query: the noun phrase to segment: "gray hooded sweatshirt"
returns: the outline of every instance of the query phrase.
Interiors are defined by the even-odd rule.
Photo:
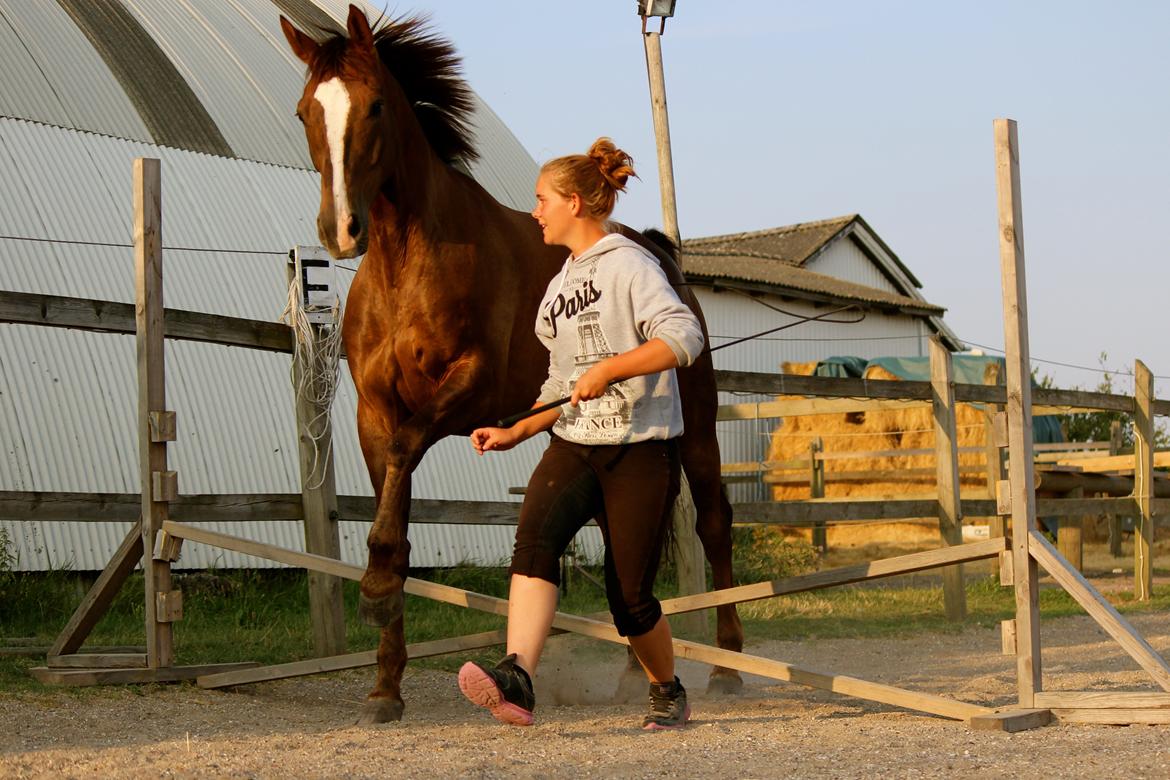
[[[628,351],[656,337],[665,342],[675,354],[681,367],[692,364],[705,344],[698,320],[671,287],[657,260],[634,242],[619,234],[608,234],[579,257],[569,256],[561,272],[551,280],[538,311],[535,332],[550,353],[548,377],[541,390],[538,403],[545,403],[570,395],[576,380],[594,364],[610,356]],[[616,444],[672,438],[683,434],[683,422],[675,369],[612,383],[603,396],[580,404],[576,409],[566,404],[552,430],[558,437],[581,444]]]

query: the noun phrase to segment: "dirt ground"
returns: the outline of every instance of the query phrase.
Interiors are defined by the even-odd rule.
[[[742,697],[705,697],[707,667],[683,661],[679,672],[693,697],[694,723],[679,732],[643,733],[637,727],[643,705],[609,703],[624,658],[617,648],[575,638],[553,638],[537,681],[537,725],[524,729],[500,725],[461,699],[453,674],[410,666],[403,683],[407,709],[403,722],[364,729],[350,725],[372,681],[372,669],[248,686],[232,691],[204,691],[192,685],[74,690],[50,689],[11,696],[0,703],[0,777],[383,777],[408,778],[664,777],[739,778],[790,777],[876,778],[1024,776],[1170,778],[1170,726],[1051,726],[1014,734],[972,731],[966,724],[750,676]],[[876,639],[762,642],[748,646],[749,652],[814,668],[996,706],[1012,704],[1015,694],[1014,659],[1001,655],[998,630],[971,628],[956,634],[926,634],[907,640]],[[1151,690],[1149,678],[1087,617],[1047,620],[1042,628],[1046,690]],[[1170,656],[1170,614],[1137,615],[1132,621],[1159,653]]]

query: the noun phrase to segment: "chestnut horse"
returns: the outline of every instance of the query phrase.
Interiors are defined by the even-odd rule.
[[[373,32],[362,10],[350,6],[346,34],[330,34],[320,42],[281,18],[281,26],[292,50],[308,67],[307,82],[296,113],[303,123],[313,164],[321,176],[319,239],[335,258],[364,256],[348,295],[342,332],[349,366],[358,395],[357,430],[376,498],[376,515],[368,537],[368,563],[360,584],[360,616],[381,629],[377,683],[362,710],[361,724],[401,718],[400,681],[406,660],[403,626],[403,587],[409,560],[407,533],[412,473],[429,447],[445,436],[465,433],[532,405],[544,377],[549,358],[534,334],[534,316],[547,284],[566,258],[566,249],[544,245],[538,225],[528,214],[502,206],[454,163],[475,158],[467,119],[473,102],[452,46],[427,32],[418,18],[394,21]],[[731,587],[731,510],[722,487],[715,424],[717,397],[710,355],[706,353],[691,367],[678,372],[686,426],[680,452],[698,514],[697,530],[713,570],[715,588]],[[742,628],[734,606],[718,607],[717,644],[736,651],[742,650]],[[694,297],[673,260],[654,248],[681,297],[703,320]],[[737,672],[716,667],[709,684],[717,690],[736,691],[742,684]]]

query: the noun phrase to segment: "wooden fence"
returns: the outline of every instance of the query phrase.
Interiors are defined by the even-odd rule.
[[[1148,600],[1154,515],[1170,510],[1170,495],[1154,476],[1153,417],[1170,414],[1170,402],[1153,398],[1153,375],[1138,361],[1135,396],[1030,388],[1014,122],[996,120],[996,142],[1000,192],[1004,303],[1008,358],[1007,386],[955,384],[949,355],[936,338],[931,345],[931,381],[915,382],[716,372],[720,390],[805,398],[748,405],[775,415],[863,410],[890,403],[930,405],[934,419],[937,496],[925,500],[750,502],[736,505],[740,520],[798,525],[835,521],[938,517],[944,549],[841,569],[677,599],[663,605],[666,612],[677,613],[906,572],[943,567],[948,615],[962,614],[960,563],[999,557],[1001,582],[1016,589],[1016,618],[1004,624],[1004,648],[1016,658],[1020,710],[999,714],[988,708],[683,641],[674,642],[679,656],[971,722],[980,727],[1016,730],[1042,724],[1054,713],[1066,721],[1089,718],[1097,722],[1161,722],[1170,703],[1168,694],[1112,695],[1087,703],[1083,692],[1044,693],[1040,677],[1037,566],[1041,564],[1163,689],[1170,692],[1170,667],[1036,530],[1036,514],[1122,513],[1135,515],[1135,596]],[[326,554],[296,552],[191,526],[190,520],[299,518],[306,524],[307,545],[335,528],[337,518],[371,516],[372,501],[332,496],[180,496],[165,460],[165,446],[174,436],[175,420],[162,395],[162,341],[168,337],[292,352],[289,330],[269,323],[254,323],[162,309],[157,160],[135,163],[137,305],[0,292],[0,321],[138,334],[142,493],[127,495],[0,493],[0,518],[124,520],[136,524],[51,648],[56,667],[41,670],[45,679],[61,682],[159,681],[197,677],[211,686],[267,678],[268,671],[173,666],[170,624],[182,616],[181,593],[170,587],[170,566],[185,538],[305,567],[325,577],[355,578],[361,571]],[[1030,426],[1034,407],[1045,412],[1115,411],[1134,415],[1134,478],[1060,472],[1065,492],[1122,492],[1109,498],[1037,499]],[[976,402],[996,407],[993,445],[1010,453],[1006,478],[997,480],[995,499],[964,499],[959,491],[955,403]],[[75,653],[139,559],[146,566],[147,654],[126,658],[80,656]],[[460,504],[414,501],[414,522],[440,516],[442,522],[510,522],[517,505]],[[411,579],[407,592],[506,615],[506,601]],[[1012,537],[962,545],[961,528],[963,515],[1011,518]],[[601,619],[557,613],[553,627],[611,641],[624,641]],[[411,646],[411,657],[500,643],[502,631]],[[300,673],[371,663],[368,653],[302,662]]]

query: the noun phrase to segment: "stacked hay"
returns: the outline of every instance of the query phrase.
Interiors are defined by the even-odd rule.
[[[819,437],[825,454],[842,455],[880,451],[935,449],[933,414],[929,405],[915,408],[786,417],[773,434],[768,455],[770,462],[808,459],[811,444]],[[937,496],[934,454],[863,456],[824,460],[825,498],[884,499],[929,498]],[[978,447],[981,451],[959,454],[959,467],[976,467],[979,471],[960,475],[960,490],[968,496],[982,498],[988,496],[984,448],[986,441],[985,410],[962,402],[956,406],[956,429],[959,447]],[[912,541],[909,537],[938,538],[937,523],[883,523],[830,527],[829,545],[844,544],[883,541]],[[771,471],[776,476],[803,477],[802,481],[774,484],[772,490],[773,500],[807,500],[811,495],[807,469]],[[789,374],[812,375],[818,363],[784,363],[782,370]],[[864,378],[872,380],[900,379],[876,364],[866,368]],[[850,477],[848,473],[865,472],[873,476]]]

